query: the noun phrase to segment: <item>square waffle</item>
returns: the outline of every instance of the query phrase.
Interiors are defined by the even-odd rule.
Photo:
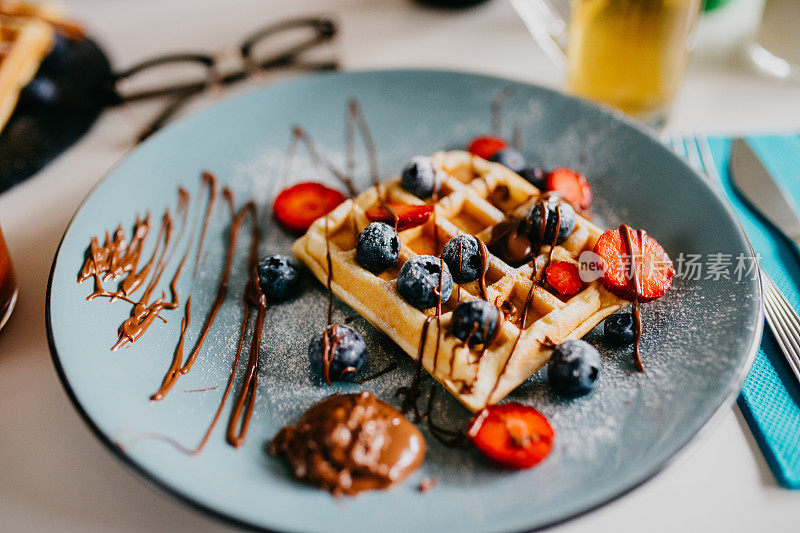
[[[377,276],[356,263],[355,251],[358,234],[369,222],[364,211],[379,203],[378,189],[374,186],[340,205],[326,217],[316,220],[304,236],[294,242],[293,251],[324,284],[327,280],[326,223],[333,272],[331,286],[334,293],[392,339],[415,360],[423,345],[422,362],[424,369],[473,412],[496,403],[547,363],[551,350],[548,345],[582,337],[603,319],[628,303],[606,290],[598,281],[588,282],[580,293],[563,301],[532,281],[534,264],[541,274],[551,247],[543,245],[536,260],[515,268],[489,252],[487,259],[487,300],[500,306],[506,317],[499,332],[486,349],[470,348],[449,333],[452,313],[459,302],[482,297],[478,281],[455,286],[450,298],[443,304],[438,329],[436,319],[425,329],[425,321],[436,313],[435,308],[422,311],[408,304],[397,291],[396,278],[403,263],[416,254],[439,255],[444,244],[458,234],[471,234],[488,245],[494,228],[512,216],[524,216],[537,201],[542,192],[507,168],[462,151],[438,152],[432,156],[433,165],[442,172],[438,198],[426,202],[405,191],[396,177],[380,183],[386,202],[413,204],[434,203],[434,215],[423,225],[400,232],[400,258],[395,266]],[[574,230],[567,239],[553,250],[553,260],[577,262],[580,252],[592,249],[603,231],[578,214]],[[532,293],[525,323],[521,323],[526,300],[532,286]],[[428,335],[423,342],[420,337],[423,331]]]
[[[37,72],[42,61],[51,49],[55,40],[55,30],[53,25],[41,19],[29,15],[23,16],[13,15],[4,8],[5,4],[0,1],[0,131],[4,127],[15,107],[21,90],[30,82]]]

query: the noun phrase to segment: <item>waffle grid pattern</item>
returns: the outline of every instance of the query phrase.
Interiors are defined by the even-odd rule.
[[[396,278],[403,263],[416,254],[439,255],[444,244],[458,234],[472,234],[485,243],[490,243],[493,228],[511,216],[524,216],[538,200],[540,191],[504,166],[489,162],[463,151],[434,153],[431,160],[442,175],[438,199],[425,202],[402,189],[396,177],[380,184],[387,202],[435,205],[435,214],[424,225],[400,232],[400,259],[394,267],[378,275],[372,274],[355,261],[355,247],[358,234],[368,223],[365,210],[379,203],[378,189],[373,187],[336,208],[327,218],[333,276],[332,291],[390,337],[415,360],[418,356],[424,322],[436,313],[436,308],[420,311],[404,301],[396,289]],[[531,280],[533,270],[530,264],[515,268],[489,252],[486,276],[487,300],[502,308],[506,317],[499,332],[489,346],[470,348],[449,333],[452,312],[460,301],[482,298],[478,282],[454,286],[452,295],[442,306],[439,329],[435,319],[428,328],[423,350],[423,367],[470,410],[475,411],[499,401],[547,362],[552,351],[541,343],[546,340],[558,343],[569,338],[580,338],[602,320],[627,303],[605,290],[597,281],[589,283],[580,293],[564,302]],[[294,252],[324,284],[327,278],[326,241],[326,218],[320,218],[294,246]],[[602,231],[579,215],[573,233],[553,251],[553,260],[576,262],[582,250],[592,250]],[[545,265],[550,246],[543,246],[535,262],[538,275]],[[525,324],[520,324],[526,299],[533,284],[533,293]]]

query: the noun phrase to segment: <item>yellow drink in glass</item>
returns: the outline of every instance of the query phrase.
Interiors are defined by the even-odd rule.
[[[684,72],[693,43],[692,33],[700,10],[701,0],[572,0],[569,28],[568,59],[568,88],[574,94],[607,103],[643,121],[657,126],[663,124]]]

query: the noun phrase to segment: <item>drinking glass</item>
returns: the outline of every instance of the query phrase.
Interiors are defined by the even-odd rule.
[[[655,127],[662,125],[678,90],[694,41],[694,32],[702,0],[510,0],[538,43],[553,60],[564,65],[567,73],[567,90],[573,94],[609,104]]]
[[[1,228],[0,230],[0,330],[4,326],[10,315],[14,307],[17,298],[18,290],[9,254],[3,236]]]
[[[800,81],[800,2],[796,0],[767,0],[764,4],[762,19],[757,31],[755,32],[747,51],[753,63],[764,72],[781,78]]]

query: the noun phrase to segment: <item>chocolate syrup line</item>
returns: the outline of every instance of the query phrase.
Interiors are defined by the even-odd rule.
[[[136,270],[144,239],[149,231],[149,214],[144,223],[138,216],[130,246],[125,245],[123,229],[118,225],[113,242],[106,233],[106,243],[103,248],[106,257],[100,257],[96,237],[90,240],[91,254],[90,263],[85,264],[78,281],[84,279],[89,272],[93,272],[95,280],[95,290],[86,300],[102,296],[112,300],[121,299],[133,305],[130,317],[123,322],[118,331],[119,337],[117,342],[112,348],[112,352],[129,342],[135,342],[145,333],[156,318],[166,322],[158,313],[167,306],[163,297],[149,304],[152,293],[181,241],[186,228],[190,197],[188,192],[181,186],[178,198],[178,212],[181,217],[181,227],[174,247],[169,247],[173,229],[173,224],[168,208],[164,214],[156,242],[156,246],[148,263],[140,272]],[[106,271],[106,278],[117,273],[128,271],[128,275],[123,281],[120,289],[113,293],[104,289],[101,284],[99,274]],[[158,257],[152,277],[138,303],[127,297],[142,285],[153,267],[156,257]]]
[[[289,147],[287,151],[286,161],[282,174],[284,180],[288,181],[293,160],[296,153],[298,144],[302,142],[305,146],[314,166],[324,168],[330,172],[333,176],[347,188],[348,194],[352,197],[356,196],[358,192],[352,181],[351,177],[340,170],[317,150],[316,145],[310,135],[301,126],[295,126],[292,130]]]
[[[243,293],[243,303],[246,309],[243,324],[246,325],[249,317],[249,305],[257,306],[256,318],[246,370],[237,399],[233,407],[229,420],[226,437],[227,442],[237,448],[244,443],[254,409],[257,390],[261,338],[267,306],[267,299],[261,289],[258,277],[258,249],[260,241],[260,235],[256,205],[250,201],[241,208],[240,213],[249,212],[251,216],[251,243],[248,264],[249,278]],[[235,363],[231,371],[231,377],[235,376],[239,355],[242,350],[239,346]],[[225,193],[232,211],[234,205],[232,193],[226,189]],[[225,396],[221,402],[224,406]],[[243,326],[242,334],[246,331]]]
[[[484,341],[483,347],[480,353],[475,372],[475,379],[477,379],[480,362],[488,349],[499,336],[505,318],[502,310],[495,300],[494,306],[497,310],[498,316],[494,332],[490,340],[488,337],[488,323],[484,323],[483,337]],[[486,286],[486,281],[485,277],[488,270],[488,251],[486,245],[479,239],[475,237],[479,244],[479,248],[481,257],[481,275],[479,279],[479,285],[481,289],[482,297],[485,301],[489,302]]]
[[[155,262],[158,253],[160,249],[159,244],[162,240],[163,234],[167,234],[166,240],[169,241],[169,235],[171,234],[172,226],[171,215],[170,217],[168,208],[164,214],[156,241],[156,245],[150,258],[143,268],[138,273],[135,269],[130,272],[127,277],[123,279],[120,290],[124,295],[129,296],[140,288],[144,282],[149,276]]]
[[[326,284],[328,301],[326,326],[323,335],[323,352],[322,356],[323,370],[323,376],[325,381],[328,386],[332,386],[332,381],[330,375],[330,368],[333,361],[333,354],[336,343],[336,329],[338,324],[332,324],[333,312],[333,303],[332,282],[333,278],[332,259],[330,249],[329,226],[330,217],[326,216],[325,221],[326,259],[327,265],[327,279]]]
[[[175,271],[169,285],[171,296],[171,301],[166,304],[164,308],[171,309],[176,309],[179,305],[179,298],[177,288],[178,281],[181,276],[185,264],[193,245],[197,231],[196,223],[192,230],[187,244],[178,266]],[[209,184],[209,198],[208,203],[211,203],[211,196],[213,186],[210,182],[206,182]],[[178,238],[178,242],[182,241],[183,231],[187,225],[184,221],[184,225]]]
[[[634,354],[634,361],[636,369],[640,372],[644,372],[644,367],[640,351],[640,341],[642,333],[642,324],[641,315],[639,307],[639,300],[641,293],[641,289],[637,269],[637,261],[636,252],[634,248],[630,227],[622,223],[619,229],[623,236],[628,252],[630,259],[630,276],[631,288],[634,292],[634,299],[632,305],[632,311],[634,319],[635,329]],[[644,241],[647,233],[643,230],[636,230],[637,236],[639,240],[639,257],[643,256]]]
[[[185,337],[191,320],[191,289],[184,306],[184,315],[182,319],[179,340],[174,351],[172,361],[166,375],[180,371],[180,367],[183,362]],[[188,244],[180,263],[170,283],[170,288],[172,295],[172,301],[167,304],[167,308],[174,309],[179,306],[176,286],[199,229],[200,220],[195,219],[195,221]],[[218,194],[217,183],[212,174],[208,177],[204,174],[201,182],[207,186],[208,194],[203,224],[207,221],[212,207]],[[160,389],[149,397],[153,401],[162,400],[166,393]],[[198,241],[198,251],[201,245]]]
[[[115,351],[129,342],[133,343],[141,337],[149,328],[155,318],[163,308],[165,295],[158,299],[149,306],[149,300],[164,271],[166,254],[169,246],[173,229],[173,224],[168,210],[166,210],[162,221],[163,243],[153,274],[140,300],[136,303],[131,311],[131,315],[119,328],[119,337],[117,342],[110,350]],[[158,252],[161,240],[157,240],[155,249],[149,264],[150,266]],[[162,234],[161,229],[158,235]]]
[[[219,385],[198,389],[188,389],[184,390],[184,393],[192,393],[205,392],[213,390],[219,389]]]
[[[202,176],[203,183],[209,185],[209,196],[199,241],[195,258],[195,262],[192,279],[196,278],[198,271],[200,260],[209,223],[216,199],[219,193],[219,185],[215,176],[211,172],[203,171]]]
[[[191,354],[180,369],[170,368],[166,374],[159,389],[150,399],[157,400],[162,399],[176,383],[180,376],[188,373],[191,369],[200,352],[214,322],[217,314],[227,295],[230,275],[240,228],[247,214],[256,210],[254,202],[248,202],[239,212],[232,222],[230,232],[230,240],[227,252],[226,261],[222,277],[218,286],[217,293],[212,305],[207,314],[198,339]]]
[[[481,274],[479,278],[479,286],[481,293],[482,300],[488,301],[486,281],[485,277],[488,270],[488,252],[484,243],[479,239],[473,235],[473,237],[478,243],[479,251],[481,259]],[[460,239],[460,244],[464,240]],[[461,263],[459,260],[459,266]]]
[[[406,387],[399,387],[395,394],[402,397],[401,406],[401,411],[404,415],[412,410],[417,421],[421,420],[421,414],[418,407],[418,400],[420,393],[420,386],[422,366],[422,360],[427,337],[428,328],[434,317],[428,316],[422,326],[421,331],[420,340],[418,346],[418,354],[414,364],[415,372],[411,384]]]
[[[130,446],[141,440],[148,439],[159,440],[171,445],[180,452],[190,456],[198,455],[204,448],[209,440],[220,418],[235,379],[236,371],[242,347],[245,332],[249,316],[249,306],[245,304],[245,315],[243,319],[241,331],[233,364],[232,369],[218,407],[212,420],[203,435],[197,446],[193,449],[188,448],[175,439],[165,435],[154,433],[146,433],[138,435],[126,445]],[[180,343],[182,352],[183,335],[182,335]],[[200,389],[203,390],[209,390],[217,388],[219,386],[208,389]],[[187,392],[196,392],[194,391],[184,391]],[[122,450],[124,448],[118,445]]]
[[[349,374],[353,375],[356,382],[362,385],[394,370],[399,366],[397,362],[393,361],[384,368],[364,378],[359,378],[357,374],[358,370],[354,367],[346,367],[340,375],[340,379]]]
[[[259,358],[261,339],[267,304],[267,300],[260,288],[258,281],[251,278],[250,285],[256,292],[258,300],[258,306],[255,324],[246,371],[237,399],[230,416],[226,437],[227,442],[237,448],[244,443],[254,409],[258,382]],[[257,224],[254,219],[254,238],[258,236]],[[257,276],[255,268],[251,272],[251,276]],[[231,372],[235,376],[235,365]],[[257,250],[257,239],[255,247]],[[245,302],[246,307],[249,302]]]
[[[346,126],[350,133],[347,137],[347,141],[354,140],[354,131],[357,127],[359,131],[367,153],[370,171],[370,178],[372,183],[375,184],[379,182],[379,172],[377,156],[377,149],[365,115],[357,99],[351,99],[348,103],[348,109],[349,113],[346,122]],[[354,142],[348,144],[349,148],[348,153],[348,171],[351,179],[353,175],[351,170],[354,169]]]
[[[175,252],[180,245],[187,226],[188,218],[190,197],[188,192],[181,187],[179,189],[178,212],[181,217],[181,226],[175,243],[164,261],[164,255],[166,252],[169,239],[167,237],[167,242],[155,270],[154,275],[149,284],[142,299],[146,303],[157,285],[167,266],[171,261]],[[168,308],[169,303],[163,306]],[[177,301],[175,306],[177,308]]]
[[[517,150],[521,150],[522,142],[522,129],[521,124],[517,123],[514,128],[512,139],[513,139],[512,143],[513,147]]]
[[[514,91],[512,88],[508,87],[501,90],[496,93],[493,99],[491,107],[491,118],[493,135],[500,136],[502,123],[502,116],[501,112],[504,101],[512,95]]]
[[[94,288],[92,293],[86,297],[87,301],[95,298],[99,296],[112,296],[112,294],[103,288],[99,274],[100,248],[96,237],[91,237],[90,242],[90,258],[95,266],[93,275],[94,279]],[[79,282],[81,282],[82,278],[79,278]]]
[[[427,419],[428,426],[431,433],[435,438],[447,446],[455,446],[455,440],[446,438],[445,435],[457,435],[457,433],[438,426],[432,419],[433,396],[436,384],[432,384],[429,395],[427,412],[423,413],[419,410],[418,401],[421,393],[420,386],[424,352],[429,325],[435,318],[437,322],[437,332],[432,373],[436,371],[441,335],[441,323],[443,276],[443,260],[440,256],[440,269],[437,306],[435,317],[429,316],[422,327],[418,353],[415,363],[415,374],[410,386],[397,388],[396,394],[402,397],[401,410],[404,415],[412,410],[417,423]]]
[[[180,451],[189,455],[197,455],[203,450],[219,420],[234,382],[249,318],[251,297],[249,293],[255,272],[255,264],[260,236],[258,231],[255,204],[250,202],[242,207],[238,213],[233,213],[233,194],[226,188],[223,193],[231,209],[233,222],[231,230],[231,241],[229,245],[229,255],[235,250],[239,226],[247,214],[251,215],[253,237],[249,264],[254,267],[243,295],[244,313],[240,335],[235,356],[226,386],[215,414],[198,446],[191,450],[185,447],[172,438],[150,434],[145,436],[164,441],[171,444]],[[230,417],[227,439],[230,444],[239,447],[244,441],[252,414],[257,380],[257,359],[260,346],[260,337],[263,326],[263,312],[266,308],[266,300],[256,281],[255,286],[263,299],[263,305],[259,306],[260,321],[257,320],[248,368],[239,397]],[[180,375],[178,368],[181,358],[176,358],[179,364],[170,369],[177,380]],[[239,434],[235,433],[236,422],[245,411]],[[178,351],[182,354],[183,334]],[[201,390],[213,390],[217,386]],[[255,349],[255,362],[253,355]]]
[[[169,210],[165,212],[164,223],[169,222],[164,240],[164,246],[151,279],[139,302],[135,304],[131,313],[131,317],[124,322],[119,331],[120,336],[116,345],[112,348],[112,352],[128,342],[134,342],[146,332],[156,317],[162,318],[158,315],[162,309],[175,309],[179,303],[166,303],[164,295],[150,305],[149,300],[167,266],[171,261],[175,251],[179,247],[188,224],[188,217],[190,201],[189,193],[182,186],[179,190],[178,211],[181,217],[181,226],[175,244],[168,253],[172,224],[169,218]]]
[[[519,325],[519,331],[508,357],[504,363],[493,387],[487,399],[489,401],[496,391],[513,357],[524,330],[535,287],[537,286],[536,278],[537,276],[535,263],[538,252],[534,256],[532,260],[531,286],[529,287]],[[544,199],[540,197],[539,202],[540,202],[542,214],[539,231],[539,249],[544,239],[548,217]],[[556,209],[557,218],[554,233],[547,265],[552,259],[552,254],[558,239],[561,221],[559,208]]]
[[[443,258],[440,257],[440,267],[439,282],[438,286],[435,290],[437,297],[436,315],[435,315],[437,323],[437,332],[436,349],[434,353],[434,357],[432,371],[435,372],[438,366],[438,356],[441,333],[441,317],[443,289],[443,277],[444,263]]]
[[[435,395],[435,383],[430,390],[427,408],[424,417],[427,421],[428,428],[432,435],[441,443],[448,447],[463,448],[469,445],[468,437],[466,431],[460,431],[450,430],[439,425],[432,418]]]
[[[371,184],[376,190],[380,205],[390,216],[390,224],[398,231],[398,218],[386,201],[386,189],[380,181],[377,151],[366,117],[357,99],[351,99],[348,103],[348,111],[345,124],[346,150],[346,172],[352,181],[355,171],[355,136],[356,130],[360,133],[368,159]]]
[[[143,222],[137,215],[130,244],[126,243],[121,225],[117,227],[113,241],[109,239],[107,232],[104,246],[100,247],[95,236],[90,241],[90,245],[94,244],[94,248],[85,262],[77,281],[81,283],[90,277],[94,276],[96,285],[100,282],[99,274],[104,274],[102,282],[111,279],[115,279],[121,275],[134,269],[138,263],[143,241],[147,236],[151,226],[149,213]]]

